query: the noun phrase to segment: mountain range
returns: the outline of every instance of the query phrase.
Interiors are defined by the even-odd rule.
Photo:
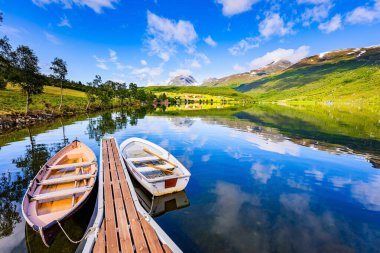
[[[273,74],[278,73],[286,69],[293,64],[289,61],[280,59],[273,62],[262,68],[252,70],[248,72],[241,73],[228,76],[220,78],[211,78],[204,81],[202,85],[205,86],[235,86],[239,85],[243,83],[248,83]]]

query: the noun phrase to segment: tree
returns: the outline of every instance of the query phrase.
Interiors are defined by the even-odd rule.
[[[4,36],[4,37],[0,39],[0,88],[5,88],[6,82],[12,66],[12,60],[14,55],[12,51],[12,48],[7,37]]]
[[[130,83],[129,85],[129,89],[130,97],[134,99],[137,97],[137,91],[138,89],[137,84],[133,83]]]
[[[18,47],[14,53],[14,63],[13,61],[14,69],[10,79],[14,82],[19,84],[22,90],[26,95],[27,99],[26,100],[26,109],[25,113],[28,114],[29,109],[29,105],[31,101],[31,95],[42,93],[43,89],[43,85],[39,79],[39,74],[38,59],[36,55],[34,54],[33,50],[26,46],[22,46],[24,45]]]
[[[120,101],[120,105],[123,106],[124,104],[124,100],[128,98],[129,94],[129,89],[128,91],[127,87],[125,83],[118,83],[117,90],[116,94]]]
[[[100,76],[98,75],[96,75],[94,80],[93,81],[88,83],[88,89],[86,90],[87,102],[86,111],[87,111],[90,105],[90,103],[92,103],[96,100],[97,88],[102,84],[102,80]]]
[[[50,68],[54,73],[55,78],[59,79],[60,81],[60,102],[59,111],[61,111],[62,103],[63,99],[62,88],[63,90],[62,84],[68,72],[67,70],[67,66],[66,62],[61,59],[56,57],[52,62],[51,64],[52,64]]]
[[[104,83],[102,83],[98,86],[97,93],[98,96],[101,101],[102,105],[102,106],[107,107],[111,104],[111,101],[113,97],[114,93],[114,91],[112,87],[112,81],[108,81]]]

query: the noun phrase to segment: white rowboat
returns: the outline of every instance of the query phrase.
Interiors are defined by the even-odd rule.
[[[155,144],[146,140],[138,138],[130,138],[121,143],[120,148],[123,159],[126,164],[128,169],[135,179],[147,190],[154,196],[159,196],[181,191],[187,186],[191,174],[177,159],[166,150]]]
[[[53,241],[57,232],[57,225],[67,219],[78,210],[85,202],[89,196],[95,184],[97,173],[97,162],[96,157],[92,150],[82,143],[77,140],[75,140],[61,150],[44,165],[31,182],[23,199],[22,208],[23,215],[26,221],[35,231],[39,233],[45,245],[49,246]]]

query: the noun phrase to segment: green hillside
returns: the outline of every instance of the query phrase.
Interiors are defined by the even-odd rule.
[[[241,85],[235,89],[248,94],[258,101],[287,101],[285,102],[298,101],[331,102],[364,103],[378,103],[380,100],[380,47],[373,47],[375,48],[341,50],[310,57],[305,59],[294,65],[283,73],[263,78],[248,84]]]
[[[150,91],[156,93],[164,92],[169,93],[187,94],[185,93],[194,94],[202,94],[214,96],[222,96],[238,100],[247,99],[251,100],[251,97],[246,94],[237,91],[231,88],[227,87],[215,87],[195,86],[152,86],[144,88]]]
[[[25,108],[25,101],[26,97],[20,92],[20,88],[13,86],[9,85],[4,89],[0,89],[0,115],[3,114],[15,113],[24,112]],[[40,111],[49,112],[57,111],[59,106],[60,96],[60,89],[57,87],[48,86],[44,86],[44,92],[40,94],[36,95],[32,97],[32,103],[30,106],[31,111],[36,112]],[[85,93],[81,91],[69,89],[63,89],[63,108],[67,111],[85,111],[87,101]]]

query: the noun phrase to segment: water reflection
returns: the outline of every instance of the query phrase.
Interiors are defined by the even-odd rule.
[[[27,246],[31,252],[46,250],[37,235],[24,225],[20,212],[20,203],[26,186],[43,164],[58,150],[77,137],[99,154],[99,141],[104,135],[113,134],[119,142],[133,136],[148,139],[161,145],[177,157],[193,174],[185,192],[152,201],[152,197],[139,191],[140,199],[162,227],[185,252],[376,252],[380,247],[380,241],[376,239],[380,230],[379,214],[380,210],[380,170],[372,169],[379,165],[380,142],[378,116],[361,111],[348,113],[331,109],[310,109],[259,105],[254,108],[239,111],[235,108],[192,112],[172,111],[169,106],[164,113],[161,109],[126,110],[83,116],[76,119],[60,119],[46,126],[39,126],[2,136],[0,140],[0,199],[0,247],[6,251],[25,251]],[[80,238],[86,227],[88,215],[94,208],[90,205],[65,226],[74,238]],[[76,246],[70,244],[63,235],[59,234],[55,242],[54,251],[73,251]],[[25,227],[28,241],[23,240]]]
[[[175,211],[184,208],[191,206],[189,200],[185,191],[178,192],[167,195],[162,196],[154,197],[148,192],[144,189],[142,187],[138,182],[135,182],[135,187],[138,198],[145,211],[149,213],[153,217],[158,217],[167,213]]]

